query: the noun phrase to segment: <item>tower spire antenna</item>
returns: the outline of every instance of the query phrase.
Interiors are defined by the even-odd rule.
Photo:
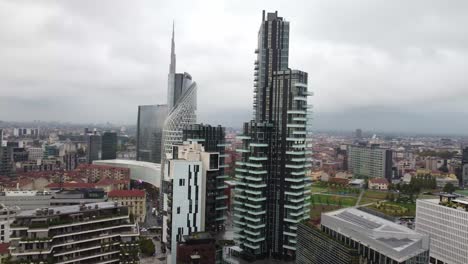
[[[175,46],[175,23],[173,19],[172,35],[171,44],[171,55],[170,70],[169,74],[174,74],[176,70],[176,63]]]

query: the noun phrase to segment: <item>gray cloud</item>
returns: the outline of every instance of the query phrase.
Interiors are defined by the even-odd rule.
[[[176,21],[177,70],[190,72],[199,85],[198,95],[200,121],[239,126],[251,116],[254,49],[262,10],[277,11],[291,22],[290,67],[309,72],[309,82],[316,95],[311,99],[317,112],[317,126],[325,129],[330,122],[320,122],[320,116],[346,116],[359,118],[363,109],[372,109],[371,114],[382,108],[389,113],[412,113],[403,118],[401,114],[394,114],[394,121],[401,120],[402,126],[412,130],[417,129],[418,116],[429,120],[437,113],[456,113],[466,117],[468,50],[468,35],[464,33],[463,26],[468,24],[468,2],[460,0],[448,1],[426,0],[404,1],[365,0],[353,1],[160,1],[147,0],[129,1],[120,0],[77,1],[0,0],[0,120],[48,120],[135,123],[137,105],[165,102],[172,19]],[[369,117],[367,122],[359,122],[360,127],[372,129],[385,127]],[[355,125],[345,121],[329,127],[352,129]],[[440,114],[450,120],[453,115]],[[447,125],[447,130],[460,131]]]

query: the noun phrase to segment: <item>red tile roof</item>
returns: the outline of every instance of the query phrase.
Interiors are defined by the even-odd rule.
[[[0,243],[0,254],[5,254],[9,253],[9,249],[8,249],[10,245],[10,243]]]
[[[118,184],[129,184],[129,181],[121,180],[116,180],[108,178],[104,178],[96,183],[96,186],[104,186]]]
[[[134,189],[132,190],[114,190],[108,193],[108,197],[144,197],[145,195],[145,191],[141,190]]]
[[[370,179],[369,182],[373,184],[389,184],[388,180],[384,178],[372,178],[374,179]]]

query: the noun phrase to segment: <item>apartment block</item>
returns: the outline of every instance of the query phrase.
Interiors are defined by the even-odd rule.
[[[77,263],[139,263],[138,239],[139,235],[138,225],[131,220],[128,207],[119,205],[116,201],[99,203],[36,209],[23,211],[18,213],[12,226],[12,233],[10,249],[12,260],[21,263],[52,263],[56,264]]]
[[[365,145],[352,145],[348,146],[348,170],[353,173],[354,176],[360,178],[386,178],[390,183],[392,178],[392,151],[388,149],[382,148],[378,145],[374,144],[369,146]]]

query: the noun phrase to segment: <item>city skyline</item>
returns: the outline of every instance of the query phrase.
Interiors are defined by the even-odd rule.
[[[6,26],[0,28],[2,49],[0,53],[0,88],[0,119],[9,121],[54,120],[85,122],[135,123],[138,105],[165,103],[169,44],[172,23],[174,19],[178,38],[178,55],[184,58],[179,67],[195,76],[200,87],[198,96],[203,100],[198,109],[199,122],[236,126],[251,117],[252,91],[251,61],[254,57],[250,48],[255,45],[256,28],[244,26],[258,23],[258,12],[263,9],[279,11],[288,15],[296,26],[291,32],[291,42],[296,48],[291,54],[291,63],[312,73],[309,79],[315,93],[313,101],[315,106],[314,123],[316,129],[351,130],[358,127],[368,130],[390,130],[402,132],[464,133],[468,126],[459,121],[468,116],[463,103],[468,91],[465,87],[468,80],[463,71],[468,61],[466,48],[468,40],[457,33],[456,26],[463,24],[466,3],[450,6],[435,2],[393,2],[327,3],[323,1],[304,2],[294,5],[278,2],[253,4],[247,9],[241,4],[222,2],[184,3],[184,10],[175,9],[181,3],[143,2],[130,6],[118,1],[94,3],[82,2],[78,3],[26,2],[1,1],[0,10]]]

